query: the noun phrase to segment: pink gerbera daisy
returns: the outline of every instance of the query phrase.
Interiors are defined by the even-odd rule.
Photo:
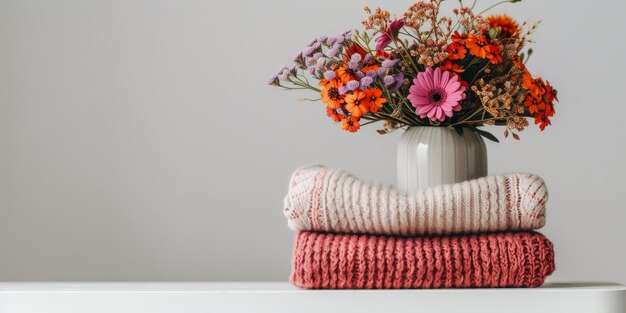
[[[451,117],[454,112],[461,110],[461,106],[458,101],[465,99],[465,88],[461,83],[458,75],[452,75],[447,71],[443,71],[439,68],[433,69],[428,67],[425,72],[418,73],[417,77],[413,80],[413,84],[410,88],[408,98],[412,104],[416,109],[416,113],[422,118],[428,118],[433,121],[444,121],[447,117]]]

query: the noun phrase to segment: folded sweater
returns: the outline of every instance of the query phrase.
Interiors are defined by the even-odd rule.
[[[296,287],[316,289],[448,288],[487,287],[537,287],[543,284],[545,277],[554,271],[554,254],[551,242],[541,234],[533,232],[424,237],[406,237],[323,233],[302,231],[297,234],[292,266],[291,281]]]
[[[486,177],[455,184],[438,186],[410,193],[403,192],[380,184],[370,184],[362,181],[345,171],[318,166],[307,166],[297,169],[292,175],[289,186],[289,190],[284,202],[284,213],[291,228],[297,230],[399,235],[444,234],[467,233],[540,229],[545,223],[545,206],[547,199],[546,186],[540,177],[530,174],[514,174]]]

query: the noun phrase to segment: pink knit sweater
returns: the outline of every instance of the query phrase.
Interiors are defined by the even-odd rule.
[[[291,282],[300,288],[329,289],[430,288],[500,287],[537,287],[543,284],[545,277],[555,270],[553,248],[551,242],[539,233],[531,232],[425,237],[406,237],[336,234],[301,231],[297,235],[292,267]]]
[[[367,183],[345,171],[318,166],[306,166],[298,169],[293,173],[289,186],[289,191],[285,199],[283,211],[288,220],[289,225],[293,230],[396,235],[410,235],[476,233],[507,231],[532,230],[541,228],[545,223],[545,216],[547,197],[547,189],[542,179],[535,175],[527,174],[514,174],[485,177],[465,182],[434,187],[410,193],[406,193],[384,185]]]

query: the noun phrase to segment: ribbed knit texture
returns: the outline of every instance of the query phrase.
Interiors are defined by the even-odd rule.
[[[439,186],[411,193],[405,193],[383,185],[365,183],[345,171],[316,166],[305,166],[293,172],[284,206],[284,213],[287,217],[290,228],[297,230],[400,235],[448,234],[540,229],[545,223],[545,205],[547,201],[547,192],[545,184],[540,177],[530,174],[515,174],[485,177],[461,183]]]
[[[451,236],[419,237],[405,237],[337,234],[310,232],[298,232],[293,259],[291,281],[296,287],[318,289],[445,288],[487,287],[537,287],[543,284],[545,277],[553,272],[555,267],[552,243],[541,234],[533,232]]]

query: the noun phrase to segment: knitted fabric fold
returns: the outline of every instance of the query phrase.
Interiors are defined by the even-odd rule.
[[[420,237],[404,237],[323,233],[302,231],[297,234],[292,266],[291,281],[296,287],[315,289],[447,288],[492,287],[537,287],[543,284],[545,277],[551,274],[555,269],[552,243],[541,234],[532,232],[450,236]]]
[[[438,186],[415,192],[407,193],[379,184],[370,184],[362,181],[345,171],[316,166],[306,166],[296,170],[291,177],[288,193],[284,202],[284,213],[287,217],[290,228],[296,230],[398,235],[450,234],[539,229],[545,224],[545,205],[547,201],[547,192],[545,184],[540,177],[530,174],[514,174],[486,177],[455,184]]]

